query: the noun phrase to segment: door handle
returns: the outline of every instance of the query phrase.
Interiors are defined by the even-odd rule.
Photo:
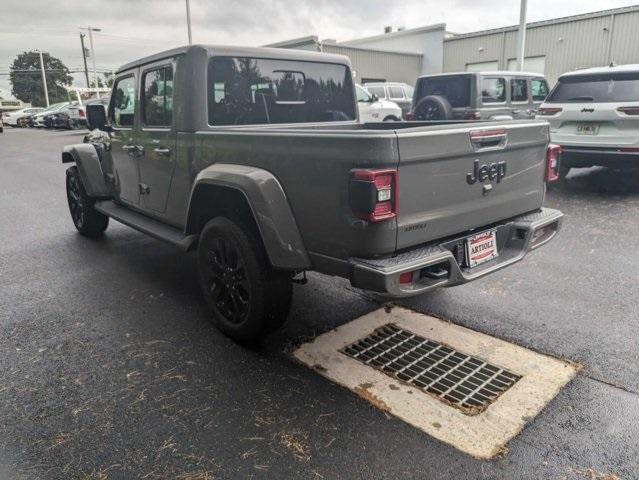
[[[155,153],[158,155],[163,156],[170,156],[171,154],[171,150],[168,148],[154,148],[153,151]]]

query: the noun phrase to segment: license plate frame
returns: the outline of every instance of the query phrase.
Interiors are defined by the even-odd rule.
[[[598,123],[578,123],[576,129],[576,133],[579,135],[591,135],[593,136],[598,135],[600,124]]]
[[[466,251],[466,266],[471,269],[498,257],[499,253],[497,245],[497,229],[490,229],[465,238],[464,242]],[[489,245],[486,247],[483,245]]]

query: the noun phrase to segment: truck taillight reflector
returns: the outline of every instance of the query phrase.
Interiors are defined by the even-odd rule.
[[[396,217],[397,211],[397,171],[393,169],[385,169],[375,170],[363,169],[352,171],[349,194],[351,207],[354,213],[359,217],[372,222],[377,222]]]
[[[79,109],[78,114],[79,112],[79,116],[84,118],[85,116],[85,111],[83,109]]]
[[[537,110],[537,115],[544,116],[551,116],[560,113],[562,110],[562,108],[556,107],[542,107]]]
[[[627,115],[639,115],[639,106],[623,106],[617,108],[617,111],[621,112]]]
[[[551,182],[555,181],[559,179],[559,175],[560,159],[562,150],[561,145],[549,144],[546,155],[546,173],[545,178],[546,182]]]
[[[415,120],[415,114],[411,111],[410,111],[406,113],[404,117],[406,121],[411,121]]]

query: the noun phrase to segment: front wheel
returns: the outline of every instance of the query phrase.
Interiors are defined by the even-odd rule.
[[[265,334],[279,327],[286,319],[290,306],[292,295],[292,283],[288,272],[275,270],[270,265],[264,248],[253,229],[242,223],[237,223],[225,217],[219,217],[208,221],[200,236],[198,250],[198,267],[200,284],[207,303],[211,311],[214,323],[224,333],[239,342],[253,342]]]
[[[102,235],[108,226],[109,217],[97,211],[94,207],[95,199],[88,196],[84,187],[80,176],[77,167],[73,166],[66,170],[66,187],[68,204],[70,213],[75,226],[79,233],[88,237],[98,237]]]

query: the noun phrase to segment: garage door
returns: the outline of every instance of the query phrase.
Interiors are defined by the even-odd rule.
[[[543,75],[545,71],[545,56],[539,56],[535,57],[528,57],[524,58],[524,66],[523,70],[527,72],[538,73]],[[517,71],[517,60],[513,58],[508,60],[508,70],[513,71]]]
[[[466,64],[466,71],[474,72],[483,71],[495,71],[499,69],[498,61],[489,61],[485,62],[470,63]]]

